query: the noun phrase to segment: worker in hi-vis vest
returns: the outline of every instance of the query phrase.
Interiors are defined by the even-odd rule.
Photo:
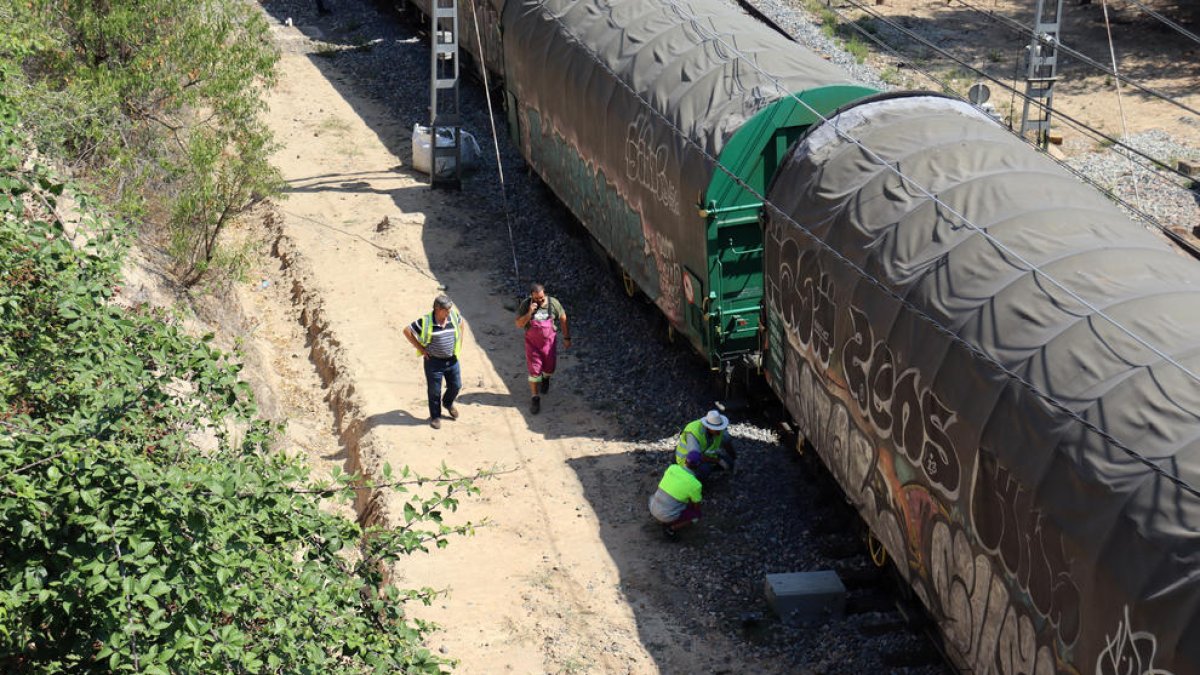
[[[710,410],[705,416],[686,425],[680,435],[676,451],[676,464],[682,466],[686,464],[686,457],[691,450],[701,453],[702,459],[696,470],[696,476],[703,481],[711,477],[714,471],[728,471],[732,472],[736,456],[731,440],[726,433],[729,422],[728,418],[716,410]]]
[[[462,387],[461,370],[458,358],[461,351],[466,322],[454,308],[450,298],[443,294],[435,297],[431,312],[415,320],[403,329],[404,335],[423,358],[426,378],[430,425],[435,429],[440,429],[443,407],[451,419],[457,420],[460,414],[454,403]],[[446,385],[445,394],[441,393],[443,379]]]
[[[664,525],[664,533],[670,538],[674,538],[679,530],[698,521],[700,517],[700,505],[702,497],[702,484],[695,474],[696,468],[702,464],[702,457],[700,451],[691,451],[685,455],[685,465],[671,464],[664,473],[656,491],[649,500],[649,509],[653,517]]]

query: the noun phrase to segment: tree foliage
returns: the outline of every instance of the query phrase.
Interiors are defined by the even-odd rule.
[[[145,672],[438,672],[445,663],[420,645],[430,626],[404,618],[404,602],[434,598],[432,590],[399,590],[382,584],[381,569],[401,555],[445,544],[450,534],[469,532],[471,525],[448,526],[441,517],[474,489],[473,480],[444,474],[431,482],[402,473],[391,489],[409,490],[405,525],[393,530],[366,528],[320,509],[320,498],[348,494],[357,483],[344,475],[329,484],[314,484],[301,462],[271,448],[272,427],[258,417],[237,363],[213,347],[209,338],[192,339],[150,307],[123,308],[112,301],[124,245],[113,226],[80,194],[87,234],[70,235],[54,214],[66,186],[43,168],[31,168],[16,133],[13,107],[0,96],[0,672],[126,671]]]
[[[198,281],[215,258],[217,235],[230,219],[260,198],[279,193],[279,174],[267,161],[272,148],[271,135],[260,119],[263,91],[273,83],[277,54],[271,45],[265,20],[254,5],[240,0],[23,0],[0,4],[0,60],[13,65],[3,83],[22,111],[39,148],[81,169],[124,215],[136,215],[156,228],[177,262],[180,278],[188,286]]]

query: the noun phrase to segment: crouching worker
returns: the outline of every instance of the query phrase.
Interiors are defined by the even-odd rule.
[[[649,509],[654,518],[665,525],[664,532],[669,537],[675,537],[677,531],[699,520],[702,495],[702,486],[694,471],[702,462],[701,453],[696,450],[687,454],[684,465],[674,464],[668,467],[649,503]]]
[[[701,453],[701,461],[694,474],[702,481],[708,481],[716,471],[732,471],[736,457],[731,440],[725,432],[729,424],[729,419],[716,410],[710,410],[705,416],[686,425],[680,435],[676,451],[676,463],[681,466],[685,464],[685,457],[694,451]]]

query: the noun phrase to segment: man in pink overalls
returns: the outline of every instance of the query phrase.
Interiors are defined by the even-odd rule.
[[[531,285],[530,296],[522,301],[517,311],[515,325],[525,331],[525,348],[531,396],[530,410],[532,414],[539,414],[542,394],[547,394],[550,388],[550,380],[556,369],[556,340],[558,329],[562,331],[564,348],[570,348],[571,340],[567,315],[558,300],[546,295],[543,284]]]

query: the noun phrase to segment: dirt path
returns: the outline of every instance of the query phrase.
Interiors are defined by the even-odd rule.
[[[483,483],[480,497],[465,500],[452,522],[489,522],[474,537],[454,540],[448,549],[407,559],[396,573],[400,586],[448,589],[449,594],[430,607],[412,607],[413,615],[444,626],[429,646],[462,661],[458,672],[711,672],[735,651],[720,634],[692,643],[668,612],[653,602],[656,570],[669,560],[639,504],[613,503],[602,520],[593,508],[602,485],[583,485],[578,463],[599,464],[614,478],[638,470],[626,445],[602,440],[604,424],[568,386],[550,393],[541,416],[527,414],[521,341],[504,298],[489,293],[487,277],[470,263],[480,255],[494,255],[493,237],[470,234],[491,224],[471,209],[468,195],[432,191],[376,136],[380,129],[406,134],[368,101],[347,99],[319,71],[301,47],[306,39],[296,28],[275,24],[275,35],[284,53],[267,120],[282,145],[275,159],[289,185],[289,197],[270,214],[253,281],[237,291],[255,326],[247,346],[258,353],[289,429],[287,442],[305,450],[320,473],[338,466],[377,472],[385,462],[432,476],[442,463],[464,473],[494,466],[503,473]],[[460,401],[461,418],[433,431],[428,425],[422,364],[401,333],[403,326],[426,311],[440,288],[452,296],[471,327],[463,352],[464,391]],[[402,504],[393,496],[375,505],[394,522]],[[567,351],[559,364],[563,380],[570,378],[573,360]]]

